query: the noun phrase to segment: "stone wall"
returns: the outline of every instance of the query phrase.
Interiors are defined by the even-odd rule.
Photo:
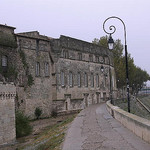
[[[121,109],[117,106],[112,105],[109,100],[106,104],[107,104],[107,108],[110,114],[117,120],[127,128],[133,132],[135,134],[147,142],[150,143],[150,120],[148,120],[144,118],[137,116],[131,113],[129,113]]]
[[[14,85],[12,84],[6,84],[0,83],[0,145],[9,144],[15,141],[16,137],[15,119],[15,104],[14,100],[16,95],[16,89]]]

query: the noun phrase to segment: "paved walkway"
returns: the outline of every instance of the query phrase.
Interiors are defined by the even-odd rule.
[[[95,105],[91,106],[80,112],[80,113],[75,119],[71,125],[68,131],[64,142],[63,149],[64,150],[150,150],[150,144],[147,143],[142,140],[127,129],[123,127],[120,123],[113,118],[109,114],[106,109],[106,104],[98,104],[100,105]]]

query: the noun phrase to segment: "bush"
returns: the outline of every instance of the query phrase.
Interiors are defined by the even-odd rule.
[[[29,118],[22,113],[23,112],[17,111],[16,114],[16,136],[17,138],[20,137],[28,135],[32,132],[32,128],[29,123]]]
[[[53,109],[51,113],[51,115],[52,117],[56,118],[58,114],[56,109]]]
[[[35,110],[34,115],[35,113],[36,119],[39,119],[40,115],[41,117],[42,111],[38,106]]]
[[[27,83],[30,88],[34,83],[34,81],[32,75],[30,75],[32,74],[28,75],[28,82]]]

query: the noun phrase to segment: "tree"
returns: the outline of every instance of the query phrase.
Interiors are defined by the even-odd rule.
[[[126,86],[126,68],[125,57],[123,53],[123,46],[121,42],[121,40],[117,39],[114,43],[114,49],[112,50],[114,58],[114,67],[116,74],[117,87],[119,88],[123,88],[121,87]],[[131,88],[132,86],[133,92],[137,93],[139,89],[141,89],[143,87],[144,83],[145,82],[149,80],[150,78],[149,74],[145,71],[138,67],[134,64],[134,59],[130,56],[132,55],[128,54],[128,61],[129,79],[129,83]],[[108,37],[106,36],[104,36],[99,39],[97,39],[95,38],[92,42],[95,44],[97,44],[106,48],[108,48]]]
[[[100,39],[95,38],[92,42],[93,43],[99,45],[103,47],[108,48],[108,43],[107,45],[108,41],[107,43],[108,39],[108,36],[106,35],[107,36],[100,37]]]

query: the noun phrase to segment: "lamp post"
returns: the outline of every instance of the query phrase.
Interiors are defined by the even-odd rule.
[[[126,89],[127,87],[127,92],[128,106],[128,111],[130,114],[130,103],[129,88],[129,84],[128,69],[128,60],[127,55],[128,55],[127,51],[127,47],[126,34],[126,28],[125,24],[122,19],[118,18],[120,17],[113,16],[108,18],[104,21],[103,25],[103,29],[105,32],[105,33],[109,34],[108,46],[110,50],[112,50],[114,45],[114,42],[112,38],[112,34],[115,33],[116,29],[117,28],[113,25],[112,24],[109,28],[109,30],[112,30],[108,32],[105,30],[105,23],[110,19],[117,19],[121,21],[124,27],[124,32],[125,46],[125,55],[126,69],[126,87],[127,85]]]
[[[114,103],[112,95],[112,91],[113,93],[112,88],[112,77],[111,79],[112,76],[111,71],[111,67],[110,58],[108,56],[109,60],[109,78],[110,82],[109,80],[110,84],[110,96],[111,104],[115,104]],[[113,39],[112,38],[112,40],[113,40]],[[111,48],[111,45],[110,46]]]

